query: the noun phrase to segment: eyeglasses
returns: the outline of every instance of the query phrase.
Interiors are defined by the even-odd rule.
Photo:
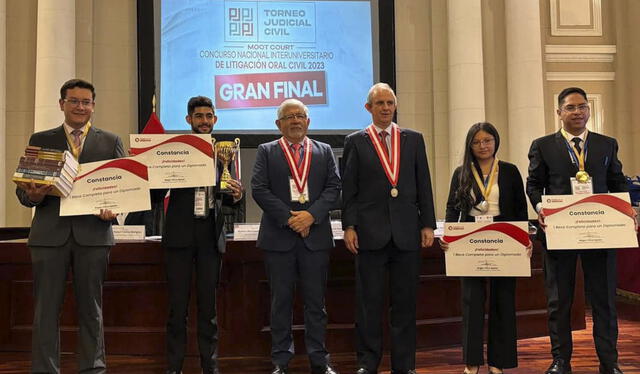
[[[297,113],[295,114],[291,114],[281,117],[280,120],[293,120],[294,118],[299,120],[303,120],[307,119],[307,115],[305,114]]]
[[[91,106],[94,102],[91,100],[80,100],[73,98],[69,99],[63,99],[64,102],[76,107],[81,105],[85,107],[87,107]]]
[[[493,144],[495,140],[495,139],[491,138],[493,139],[484,139],[480,141],[476,140],[471,142],[471,146],[475,148],[478,148],[482,146],[488,146]]]
[[[581,104],[577,106],[575,105],[568,105],[562,108],[563,111],[571,113],[575,112],[576,110],[580,112],[585,112],[589,109],[589,105],[587,104]]]

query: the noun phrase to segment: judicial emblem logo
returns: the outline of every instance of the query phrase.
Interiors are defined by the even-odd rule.
[[[257,7],[251,3],[235,1],[225,2],[225,41],[235,41],[248,42],[257,41],[257,32],[256,28],[257,14]]]

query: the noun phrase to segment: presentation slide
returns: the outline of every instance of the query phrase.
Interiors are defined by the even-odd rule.
[[[187,100],[192,96],[203,95],[213,98],[218,118],[215,131],[251,133],[277,130],[274,122],[278,105],[287,98],[297,98],[309,107],[311,121],[310,130],[331,133],[364,128],[370,123],[370,116],[364,107],[368,90],[374,81],[371,2],[366,0],[354,1],[325,0],[313,1],[161,0],[160,57],[160,90],[159,113],[164,127],[169,130],[189,130],[185,120]]]

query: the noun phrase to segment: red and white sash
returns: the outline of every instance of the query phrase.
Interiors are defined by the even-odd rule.
[[[391,143],[390,155],[385,151],[375,128],[373,124],[369,125],[366,131],[367,131],[370,137],[381,164],[389,181],[394,189],[397,185],[399,177],[400,157],[400,131],[398,127],[394,122],[387,128],[390,129]]]
[[[303,158],[300,166],[297,166],[295,162],[288,143],[284,137],[280,137],[279,142],[289,166],[291,174],[295,183],[297,190],[301,195],[305,189],[307,183],[310,170],[310,166],[312,155],[311,151],[312,149],[312,144],[309,138],[307,137],[303,140],[304,152]]]

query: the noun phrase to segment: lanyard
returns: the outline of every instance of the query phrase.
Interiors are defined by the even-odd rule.
[[[471,166],[473,175],[476,182],[483,196],[485,201],[487,201],[492,189],[498,170],[498,160],[499,159],[495,158],[492,164],[491,170],[487,178],[481,179],[474,165]]]

